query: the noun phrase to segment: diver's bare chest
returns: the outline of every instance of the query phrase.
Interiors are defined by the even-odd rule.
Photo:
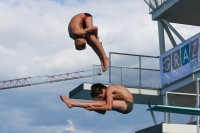
[[[122,95],[118,94],[113,94],[113,99],[118,100],[123,100],[124,98]]]

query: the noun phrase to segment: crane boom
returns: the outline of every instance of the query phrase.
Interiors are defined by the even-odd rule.
[[[84,78],[89,77],[96,76],[100,76],[101,74],[101,70],[99,69],[94,69],[92,70],[82,71],[69,73],[63,74],[54,75],[50,76],[47,75],[43,76],[30,77],[17,79],[10,80],[4,81],[0,81],[0,90],[7,89],[15,88],[20,87],[30,86],[35,85],[49,83],[64,81],[69,80]]]

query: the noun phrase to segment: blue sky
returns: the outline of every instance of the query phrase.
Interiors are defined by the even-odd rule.
[[[76,51],[72,40],[68,36],[67,26],[70,20],[75,14],[83,12],[90,12],[93,16],[94,25],[98,26],[100,39],[103,43],[104,48],[107,55],[111,52],[115,52],[135,54],[158,56],[159,52],[157,26],[157,22],[151,20],[151,16],[149,13],[149,8],[143,0],[76,0],[20,0],[0,0],[0,63],[0,81],[19,78],[66,73],[92,69],[93,64],[100,64],[98,58],[89,46],[83,51]],[[13,132],[18,133],[100,133],[108,133],[112,132],[119,133],[132,133],[143,128],[153,125],[150,113],[146,111],[148,105],[134,105],[134,109],[130,114],[126,115],[111,111],[104,115],[78,108],[68,109],[64,103],[60,100],[59,95],[62,94],[68,96],[70,91],[79,85],[84,82],[92,82],[92,78],[81,79],[49,84],[38,85],[29,87],[18,88],[0,91],[0,133],[9,133]],[[190,26],[173,24],[176,29],[186,39],[194,35],[199,32],[199,28]],[[163,121],[163,113],[156,113],[156,118],[159,123]],[[172,48],[168,38],[166,38],[166,50]],[[176,39],[178,43],[181,42]]]

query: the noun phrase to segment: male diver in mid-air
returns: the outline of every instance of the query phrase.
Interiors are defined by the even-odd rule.
[[[81,102],[70,99],[65,96],[61,95],[60,96],[61,100],[67,104],[68,108],[78,107],[87,109],[87,110],[91,111],[95,111],[99,113],[104,114],[107,112],[105,111],[113,110],[121,113],[126,114],[131,112],[133,108],[133,97],[129,90],[123,86],[119,85],[111,85],[107,87],[100,83],[96,83],[91,86],[91,97],[99,98],[99,100],[95,100],[88,102]]]
[[[102,44],[99,40],[98,33],[98,27],[94,26],[93,25],[92,15],[88,13],[82,13],[75,15],[71,20],[68,27],[69,35],[74,41],[76,49],[78,50],[82,50],[86,48],[86,43],[92,47],[92,48],[98,56],[101,62],[101,64],[103,72],[104,72],[108,69],[109,63],[109,59],[106,55],[104,50],[102,46]]]

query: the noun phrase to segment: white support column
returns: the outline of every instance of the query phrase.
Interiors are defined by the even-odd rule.
[[[165,114],[166,120],[165,122],[169,124],[171,122],[170,117],[170,113],[166,112]],[[165,105],[168,106],[169,105],[168,100],[168,93],[166,91],[165,98]]]
[[[197,95],[196,98],[197,108],[199,108],[199,81],[200,79],[198,78],[197,77],[196,84],[196,91]],[[197,116],[197,133],[199,133],[199,116]]]
[[[194,120],[195,116],[196,115],[191,115],[189,120],[188,123],[190,123]],[[195,106],[194,108],[197,108],[197,102]],[[197,100],[196,99],[196,101],[197,101]]]
[[[163,95],[163,105],[166,105],[166,95]],[[167,115],[165,111],[164,114],[164,122],[167,123]]]

